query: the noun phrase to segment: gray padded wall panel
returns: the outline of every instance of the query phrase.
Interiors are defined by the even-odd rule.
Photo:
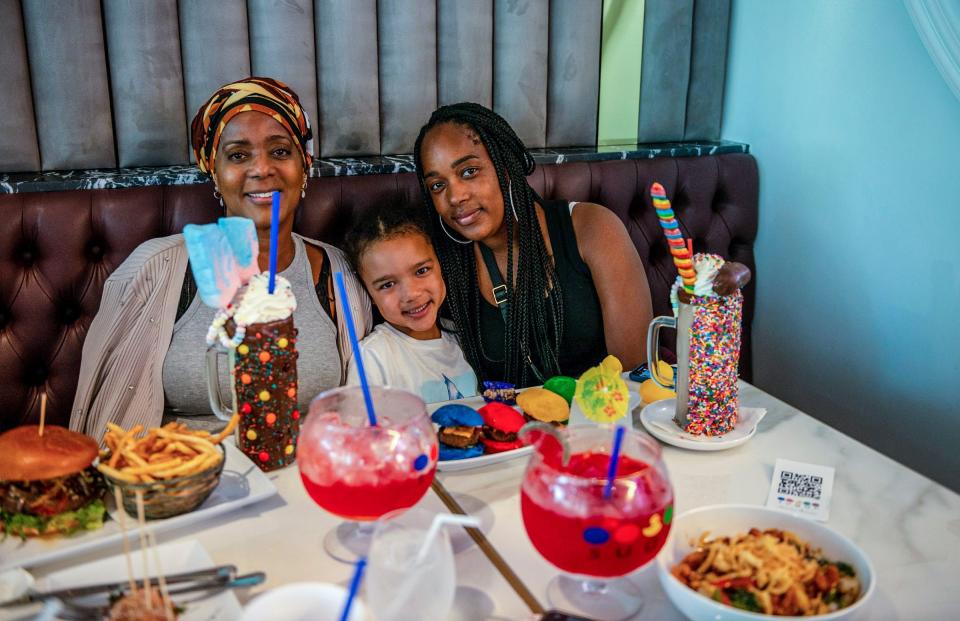
[[[378,0],[379,78],[381,127],[381,152],[386,153],[411,153],[419,130],[437,106],[436,39],[436,0]]]
[[[540,148],[545,146],[546,138],[549,0],[495,0],[494,31],[494,109],[508,121],[528,148]]]
[[[688,90],[684,140],[718,140],[720,136],[730,11],[731,5],[730,0],[695,0],[690,84]]]
[[[189,162],[187,138],[183,131],[187,121],[184,110],[183,76],[180,54],[176,0],[153,0],[149,3],[138,0],[102,0],[106,32],[119,165],[123,167],[180,164]]]
[[[647,0],[645,7],[640,107],[639,111],[638,142],[665,142],[683,140],[686,112],[686,100],[690,74],[693,17],[693,0]]]
[[[321,154],[327,157],[342,155],[367,155],[380,153],[380,130],[376,0],[354,0],[350,2],[339,0],[315,0],[317,67],[319,89]]]
[[[468,3],[461,0],[437,0],[438,39],[437,56],[438,87],[438,104],[443,105],[469,101],[492,107],[493,81],[493,0],[474,0]]]
[[[583,146],[596,144],[599,91],[599,78],[602,23],[602,0],[551,0],[549,21],[549,74],[547,108],[547,146]]]
[[[116,163],[102,20],[99,0],[31,0],[22,4],[36,118],[43,120],[37,124],[42,165],[45,170],[81,168],[115,167]]]
[[[19,0],[0,0],[0,91],[3,95],[5,113],[0,116],[0,133],[2,144],[0,151],[0,170],[12,172],[19,171],[34,171],[40,169],[40,161],[37,139],[26,45],[24,35],[23,22]]]
[[[289,85],[297,94],[314,130],[314,153],[319,143],[317,139],[318,119],[316,65],[313,0],[248,0],[248,16],[250,31],[250,50],[252,71],[253,75],[275,78]]]
[[[221,0],[215,4],[204,0],[179,0],[180,37],[186,99],[187,136],[189,141],[189,124],[199,108],[219,87],[251,75],[246,4],[243,0]],[[190,158],[195,161],[191,151]]]

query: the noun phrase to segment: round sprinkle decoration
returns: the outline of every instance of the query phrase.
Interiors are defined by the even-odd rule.
[[[270,361],[271,357],[269,353],[270,352],[262,351],[258,356],[261,363],[266,363]]]
[[[246,435],[247,439],[251,441],[255,441],[258,437],[256,431],[252,428],[247,431]]]
[[[242,384],[247,385],[249,385],[252,381],[252,377],[247,373],[242,373],[240,379]]]
[[[268,391],[264,390],[259,393],[259,399],[264,402],[269,401],[271,397],[270,398],[270,394]]]
[[[282,349],[284,349],[288,346],[289,342],[287,338],[283,337],[281,337],[277,342],[277,346]]]
[[[237,347],[237,353],[241,355],[247,355],[249,352],[249,346],[246,344],[242,344]]]
[[[634,542],[640,534],[640,528],[634,524],[625,524],[615,530],[613,537],[616,542],[620,544],[628,544]]]
[[[299,420],[300,418],[300,414],[299,410],[293,410],[292,414],[291,415],[294,421],[295,420]]]
[[[247,414],[251,413],[252,409],[251,403],[245,402],[241,405],[240,409],[241,413],[246,414]]]
[[[291,444],[285,447],[284,451],[286,455],[288,455],[292,454],[294,450],[294,446]]]
[[[605,529],[601,527],[589,527],[583,531],[583,538],[587,543],[595,545],[601,545],[607,542],[610,538],[610,533]]]
[[[424,454],[420,454],[414,461],[413,467],[417,471],[421,471],[429,465],[429,460],[428,456]]]
[[[294,387],[290,387],[287,391],[287,396],[292,399],[296,397],[296,388]]]
[[[266,414],[265,419],[266,423],[271,426],[274,425],[277,419],[277,415],[275,413],[271,412]]]
[[[258,459],[262,462],[268,462],[270,458],[269,454],[265,451],[261,451],[258,455]]]

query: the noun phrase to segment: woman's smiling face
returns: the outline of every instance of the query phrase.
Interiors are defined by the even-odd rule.
[[[424,182],[437,212],[445,225],[465,238],[474,241],[489,239],[501,231],[504,224],[504,202],[496,170],[485,146],[479,136],[471,127],[457,123],[449,122],[435,126],[426,133],[421,145],[421,161],[424,174]]]
[[[270,229],[272,192],[280,191],[280,222],[286,222],[292,218],[300,199],[300,194],[305,177],[303,162],[289,134],[279,122],[267,115],[257,111],[248,111],[239,114],[228,123],[222,132],[216,155],[214,176],[217,189],[222,193],[227,215],[251,218],[258,229]]]

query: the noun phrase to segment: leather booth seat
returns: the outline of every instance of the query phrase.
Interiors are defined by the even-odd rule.
[[[48,392],[47,423],[66,425],[76,386],[84,337],[99,307],[103,283],[112,271],[144,240],[180,232],[185,224],[211,222],[222,212],[209,184],[0,195],[0,430],[39,420],[40,393]],[[752,155],[728,154],[716,156],[570,163],[537,167],[529,182],[544,197],[601,203],[615,212],[625,224],[645,266],[656,315],[670,314],[669,289],[677,274],[648,194],[652,181],[663,183],[685,235],[693,239],[696,252],[711,252],[744,263],[755,272],[753,249],[758,219],[758,171]],[[294,228],[304,235],[339,245],[351,221],[373,205],[387,200],[421,201],[416,179],[412,173],[312,178]],[[745,291],[741,376],[750,379],[750,351],[755,281]]]

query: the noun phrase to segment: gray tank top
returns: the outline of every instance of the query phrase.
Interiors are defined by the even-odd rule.
[[[342,384],[340,355],[338,350],[336,326],[320,305],[313,281],[311,268],[303,240],[294,235],[295,255],[290,266],[281,273],[291,284],[297,303],[293,321],[298,331],[298,401],[301,410],[305,412],[311,399],[322,391]],[[211,415],[205,379],[206,333],[217,310],[203,304],[198,294],[182,317],[175,323],[172,339],[163,363],[163,386],[167,413],[182,415]],[[224,403],[231,403],[229,374],[227,358],[224,354],[220,359],[220,390]]]

